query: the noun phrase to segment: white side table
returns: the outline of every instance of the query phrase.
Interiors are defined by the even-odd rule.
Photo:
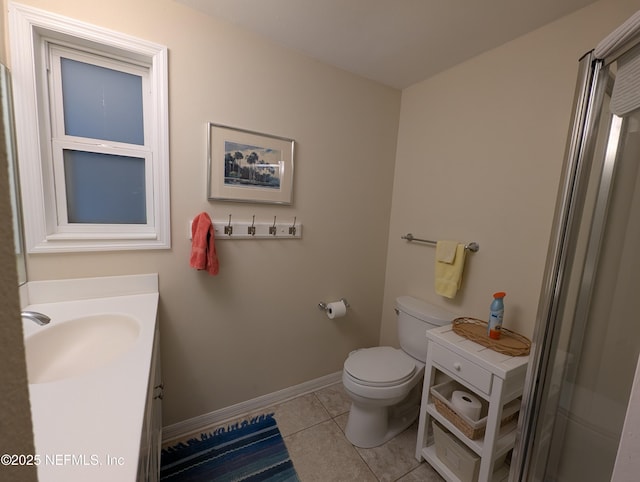
[[[431,418],[436,420],[473,451],[481,457],[478,482],[505,480],[508,475],[508,468],[504,466],[494,468],[494,462],[513,448],[515,440],[517,420],[499,428],[504,405],[521,396],[529,357],[525,356],[515,357],[499,353],[458,335],[452,331],[452,324],[427,331],[428,348],[416,450],[416,458],[421,461],[424,457],[446,480],[460,482],[455,474],[441,462],[436,453],[431,434]],[[488,401],[489,407],[485,434],[483,438],[472,440],[467,437],[452,423],[437,411],[430,397],[430,388],[434,385],[437,372],[443,373],[455,380],[478,396]]]

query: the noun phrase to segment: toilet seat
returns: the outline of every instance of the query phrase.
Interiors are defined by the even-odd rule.
[[[376,387],[387,387],[401,384],[409,380],[415,374],[416,368],[416,362],[401,350],[391,347],[376,347],[372,348],[361,349],[351,353],[344,364],[344,371],[358,383],[365,386]]]

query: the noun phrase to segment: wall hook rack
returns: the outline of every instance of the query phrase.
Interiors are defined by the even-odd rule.
[[[275,215],[272,222],[260,222],[256,220],[255,214],[250,221],[237,221],[229,214],[228,219],[223,221],[217,220],[212,220],[216,240],[247,239],[302,239],[302,224],[297,221],[297,217],[294,217],[293,223],[289,222],[278,222]],[[191,221],[189,221],[189,239],[191,239]]]

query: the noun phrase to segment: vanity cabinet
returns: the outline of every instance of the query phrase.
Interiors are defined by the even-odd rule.
[[[501,427],[504,407],[522,395],[528,360],[528,356],[515,357],[499,353],[456,334],[452,329],[452,324],[426,331],[428,347],[416,450],[416,458],[421,461],[424,459],[438,471],[445,480],[459,482],[460,478],[437,456],[432,433],[432,421],[435,420],[468,448],[480,457],[478,481],[482,482],[507,480],[509,473],[508,466],[502,461],[507,453],[513,448],[516,434],[517,418]],[[439,412],[433,402],[432,387],[443,380],[455,380],[467,391],[488,402],[488,411],[484,436],[474,440],[470,439],[453,423]]]
[[[137,482],[154,482],[160,480],[160,460],[162,437],[162,409],[163,389],[159,348],[159,329],[156,325],[147,392],[138,468]]]

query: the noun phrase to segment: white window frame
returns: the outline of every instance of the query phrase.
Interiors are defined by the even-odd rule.
[[[9,3],[9,27],[14,88],[16,134],[25,225],[25,238],[29,253],[151,249],[170,249],[169,164],[168,131],[168,85],[167,48],[163,46],[55,14],[16,3]],[[56,107],[50,110],[50,103],[59,103],[61,99],[51,99],[50,80],[49,50],[53,44],[63,49],[67,47],[130,63],[134,70],[136,66],[148,69],[149,75],[143,86],[149,88],[149,102],[145,102],[144,146],[140,150],[134,149],[129,155],[145,158],[147,224],[84,224],[67,222],[64,180],[60,168],[53,165],[62,161],[53,145],[81,149],[86,139],[63,135],[55,114]],[[124,146],[107,141],[91,145],[89,151],[107,153]]]
[[[123,232],[154,234],[153,184],[152,148],[150,141],[148,121],[151,117],[149,103],[151,90],[149,86],[149,69],[145,65],[140,66],[78,50],[47,42],[49,65],[49,84],[50,112],[52,139],[51,144],[58,222],[58,233],[83,233],[97,237],[114,233]],[[62,92],[61,58],[66,58],[139,76],[142,80],[143,95],[144,142],[140,145],[67,135],[65,131]],[[68,223],[67,196],[63,155],[64,150],[73,150],[106,154],[128,156],[145,159],[146,224],[126,225],[74,223]]]

